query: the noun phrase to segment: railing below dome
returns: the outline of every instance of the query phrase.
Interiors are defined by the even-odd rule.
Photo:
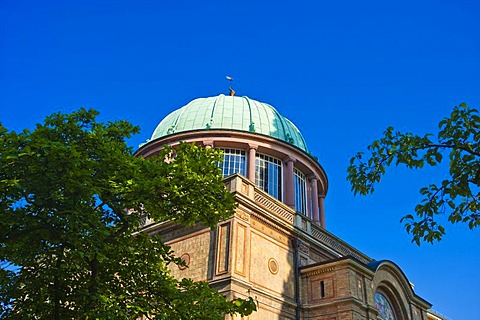
[[[149,218],[147,214],[143,214],[140,218],[141,227],[145,227],[154,223],[154,220]]]
[[[258,192],[261,190],[256,189],[254,193],[254,200],[261,206],[275,213],[278,217],[287,222],[292,223],[294,222],[295,213],[293,213],[284,208],[276,203],[270,200],[268,195],[266,196],[264,192]]]
[[[257,206],[283,222],[286,227],[290,226],[292,232],[298,233],[300,237],[302,232],[304,237],[310,237],[321,245],[326,248],[338,257],[349,256],[354,258],[366,264],[372,261],[372,259],[321,227],[314,223],[311,219],[287,206],[255,186],[251,181],[238,174],[234,174],[225,178],[224,180],[226,188],[231,192],[238,195],[246,201],[250,201],[252,205]],[[141,217],[141,224],[143,228],[149,229],[149,226],[155,228],[156,223],[145,215]]]
[[[372,259],[321,227],[316,224],[309,218],[282,203],[257,187],[250,181],[241,175],[235,174],[228,177],[226,177],[224,181],[227,189],[233,193],[238,193],[254,202],[254,204],[260,207],[289,225],[297,229],[301,230],[326,247],[334,251],[339,257],[346,256],[350,256],[366,264],[372,261]]]

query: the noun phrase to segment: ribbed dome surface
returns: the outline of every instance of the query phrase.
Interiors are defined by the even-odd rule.
[[[176,133],[197,130],[209,130],[216,129],[246,131],[247,132],[265,135],[282,140],[299,148],[308,153],[305,142],[300,132],[293,123],[278,113],[275,108],[267,104],[246,97],[232,96],[226,96],[222,94],[221,95],[213,97],[195,99],[183,107],[172,112],[161,121],[155,130],[151,138],[153,140]]]

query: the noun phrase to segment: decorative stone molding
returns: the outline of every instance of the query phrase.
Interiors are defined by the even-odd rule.
[[[238,208],[235,212],[235,215],[239,218],[247,222],[249,221],[249,214],[248,214],[245,212],[239,209]]]
[[[236,242],[235,240],[236,245],[235,264],[235,273],[240,275],[244,277],[246,276],[246,268],[248,263],[247,258],[247,246],[248,248],[247,241],[247,227],[237,222],[236,226],[236,230],[235,234]]]
[[[298,250],[302,253],[308,255],[309,255],[309,251],[310,251],[308,246],[302,243],[300,243],[298,247]]]
[[[317,270],[315,270],[302,274],[302,277],[309,277],[326,273],[332,272],[336,270],[336,267],[333,266],[333,267],[326,268]]]
[[[229,271],[230,244],[230,235],[231,233],[230,228],[231,226],[229,222],[221,225],[218,225],[217,230],[218,234],[217,245],[217,258],[216,275],[220,275]]]
[[[298,160],[290,156],[288,156],[284,158],[283,161],[283,162],[287,164],[291,162],[295,163]]]
[[[282,229],[270,223],[266,220],[256,215],[251,215],[251,227],[262,232],[263,233],[268,235],[278,241],[286,245],[289,245],[289,239],[290,235]]]
[[[203,140],[203,143],[204,147],[209,148],[214,148],[214,141],[212,140]]]
[[[248,196],[248,185],[246,183],[242,183],[241,188],[241,193]]]
[[[269,199],[265,196],[256,190],[255,191],[254,196],[254,200],[261,206],[270,211],[271,211],[284,220],[289,223],[293,224],[294,220],[294,214],[283,208]]]

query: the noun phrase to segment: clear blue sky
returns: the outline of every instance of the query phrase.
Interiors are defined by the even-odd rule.
[[[99,109],[103,120],[126,119],[142,127],[142,132],[130,142],[136,146],[148,138],[159,121],[170,112],[195,98],[228,92],[225,75],[233,75],[236,92],[271,104],[300,128],[313,154],[317,156],[329,175],[330,188],[326,204],[328,229],[375,259],[390,259],[397,263],[416,286],[416,292],[433,304],[435,309],[453,319],[478,319],[480,230],[471,231],[463,225],[449,226],[445,240],[438,244],[418,247],[411,243],[399,221],[401,216],[412,211],[420,197],[417,189],[430,181],[439,181],[445,173],[435,169],[413,172],[401,169],[391,170],[373,196],[354,198],[345,179],[349,158],[383,133],[386,126],[422,133],[435,130],[438,121],[449,114],[453,106],[463,102],[480,109],[480,4],[476,1],[453,0],[435,1],[217,1],[40,1],[0,0],[0,120],[8,129],[32,128],[48,114],[58,111],[70,112],[81,106]]]

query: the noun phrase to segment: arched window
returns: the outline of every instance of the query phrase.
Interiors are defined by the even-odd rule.
[[[306,180],[305,176],[302,172],[295,168],[294,171],[294,177],[295,199],[295,210],[305,215],[306,213]]]
[[[222,173],[224,177],[228,176],[235,173],[239,173],[244,176],[246,176],[246,158],[244,150],[232,149],[222,149],[223,153],[223,161],[220,165],[222,169]]]
[[[255,171],[255,184],[260,188],[279,200],[281,200],[282,190],[282,162],[275,158],[266,155],[260,154],[256,154]]]
[[[389,301],[382,293],[376,292],[375,295],[375,305],[379,312],[380,319],[385,320],[396,320],[395,314],[393,309],[392,306]]]

